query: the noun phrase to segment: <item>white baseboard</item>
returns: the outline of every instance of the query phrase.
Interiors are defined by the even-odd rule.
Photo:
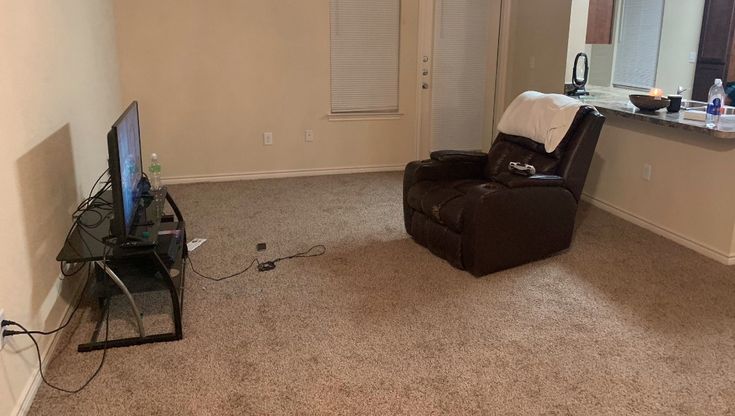
[[[594,197],[586,193],[583,193],[582,199],[601,209],[627,221],[637,225],[652,232],[675,242],[707,257],[727,265],[735,265],[735,254],[730,254],[724,253],[719,250],[681,234],[647,220],[607,202]]]
[[[38,369],[34,373],[33,377],[27,382],[26,386],[20,396],[20,400],[16,404],[10,415],[17,416],[26,416],[42,382],[41,373]],[[73,308],[79,300],[82,295],[83,284],[79,284],[74,295],[68,305],[62,318],[56,328],[68,320],[73,310]],[[60,331],[52,335],[51,341],[45,350],[41,350],[42,368],[45,370],[47,366],[49,354],[54,351],[60,335],[64,331]],[[33,361],[35,364],[35,356]]]
[[[378,165],[324,168],[315,168],[284,170],[261,171],[225,174],[197,175],[166,177],[162,182],[166,184],[183,184],[207,182],[220,182],[244,180],[266,179],[279,178],[311,176],[363,173],[394,171],[400,171],[405,168],[405,164],[398,165]]]

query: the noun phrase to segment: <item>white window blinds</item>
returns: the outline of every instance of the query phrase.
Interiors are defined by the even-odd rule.
[[[664,0],[623,0],[620,20],[613,81],[614,86],[648,89],[655,85],[664,6]]]
[[[400,15],[400,0],[330,0],[331,56],[331,109],[333,113],[364,112],[398,112],[398,87]]]

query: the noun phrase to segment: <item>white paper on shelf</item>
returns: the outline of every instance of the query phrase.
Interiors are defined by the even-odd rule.
[[[207,239],[205,238],[195,238],[193,239],[187,243],[187,248],[190,253],[207,241]]]

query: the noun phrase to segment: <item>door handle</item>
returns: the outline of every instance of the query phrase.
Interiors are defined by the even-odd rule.
[[[423,88],[421,89],[428,90],[429,88],[429,84],[425,82],[423,82],[421,86]]]

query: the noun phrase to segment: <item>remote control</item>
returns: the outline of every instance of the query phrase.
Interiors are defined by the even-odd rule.
[[[523,164],[516,162],[509,162],[509,169],[511,172],[526,176],[531,176],[536,174],[536,170],[534,166],[527,164]]]

